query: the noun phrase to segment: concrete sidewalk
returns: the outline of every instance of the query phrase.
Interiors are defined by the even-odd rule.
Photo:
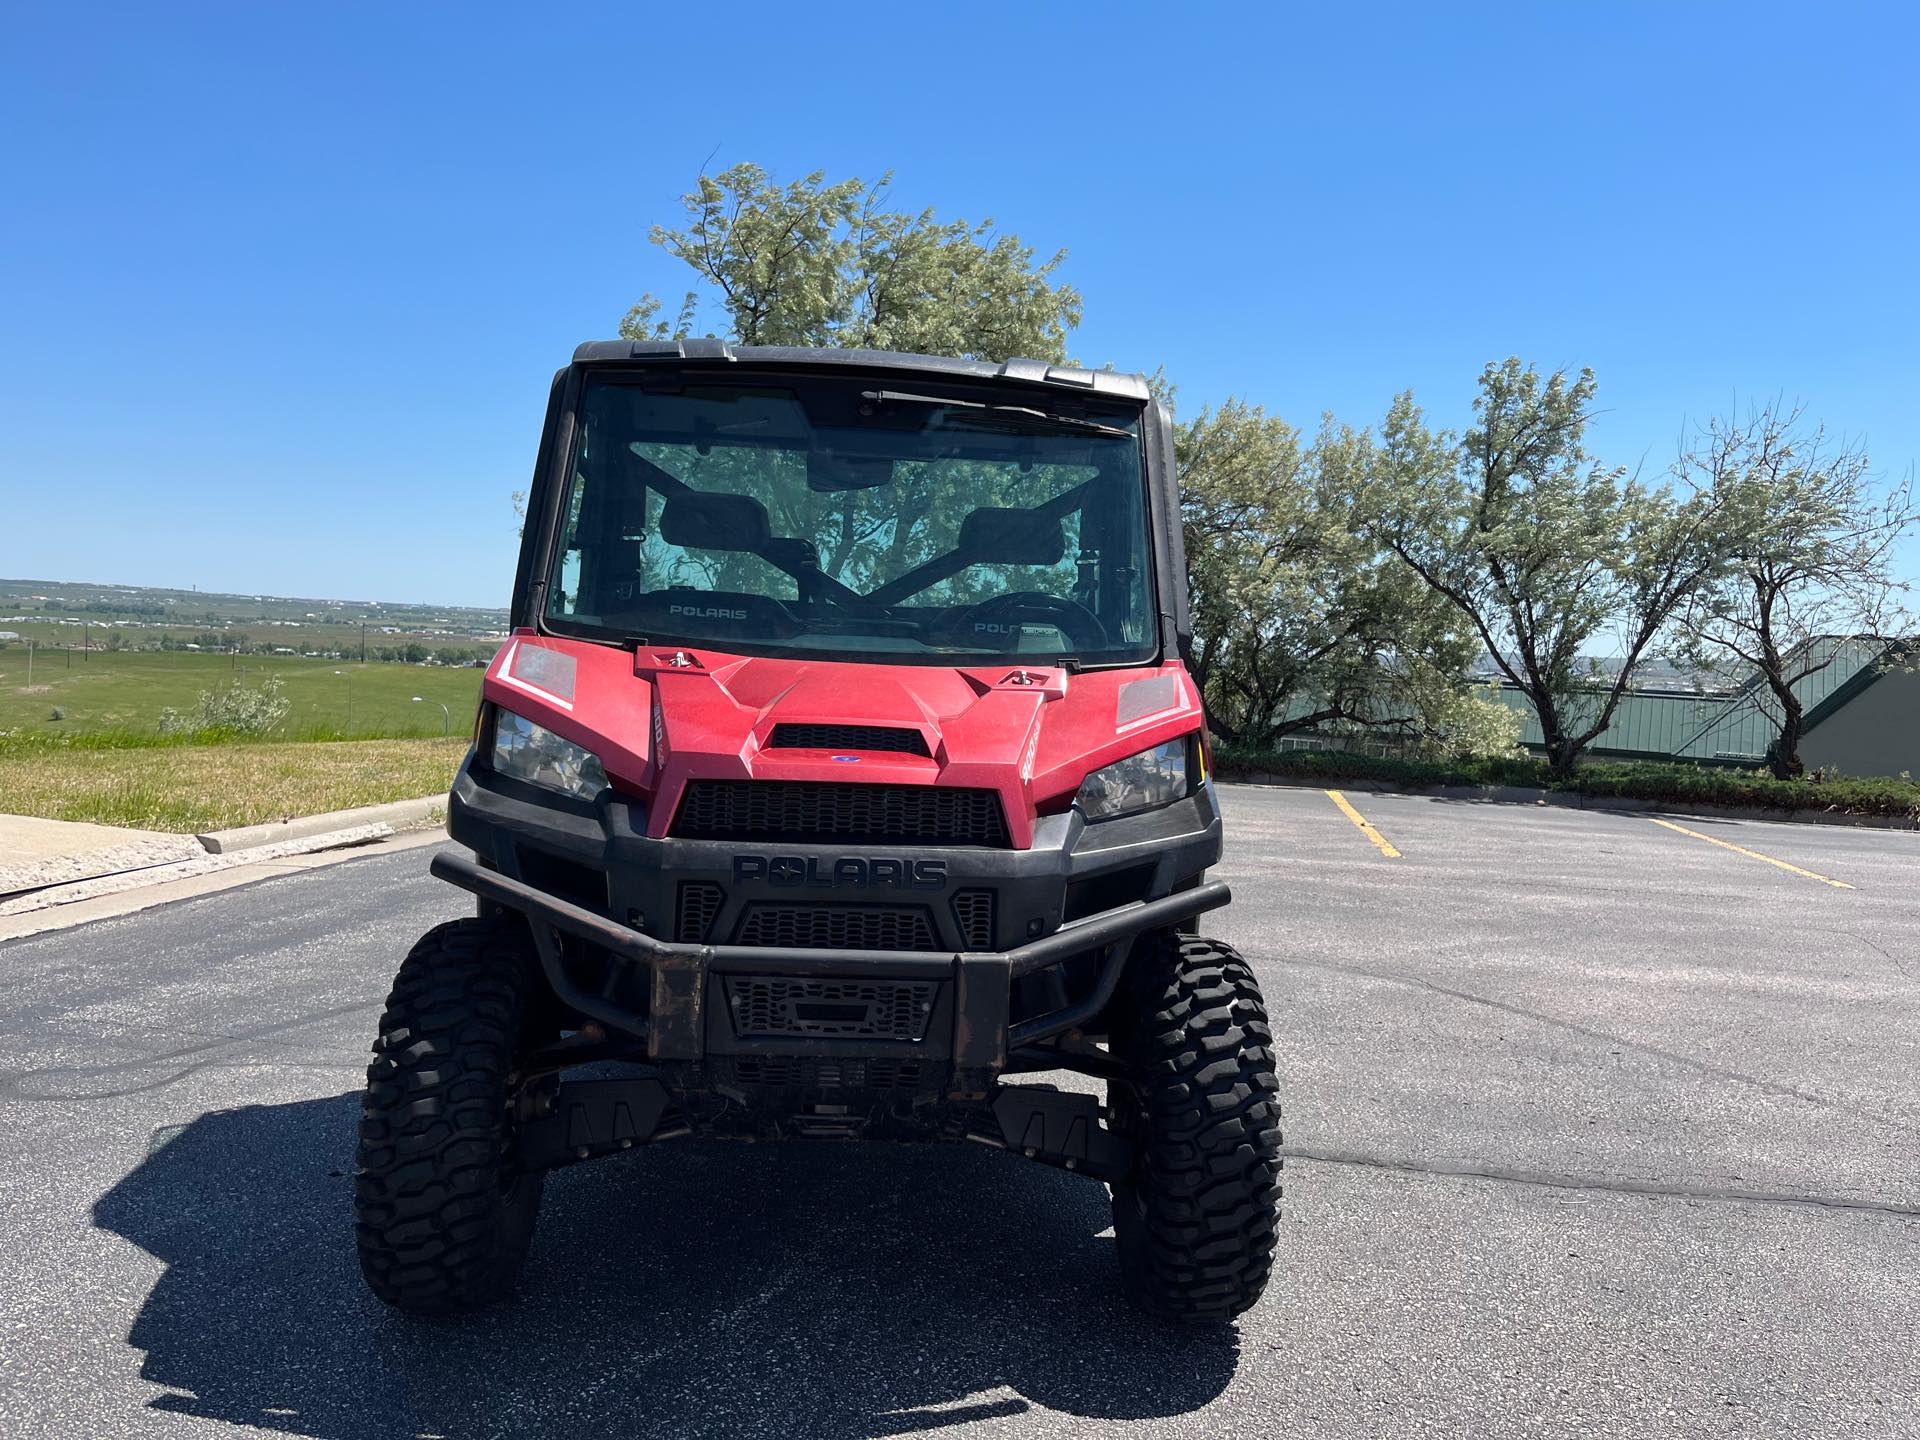
[[[197,860],[159,866],[140,872],[140,883],[116,889],[113,876],[100,882],[101,893],[15,914],[0,899],[0,942],[61,930],[251,884],[263,880],[369,857],[447,843],[445,834],[432,830],[416,830],[380,838],[369,838],[346,848],[306,850],[297,842],[226,855],[203,855]],[[84,893],[89,887],[78,885],[62,888]]]
[[[408,830],[433,824],[445,811],[445,795],[437,795],[201,834],[175,834],[88,823],[60,821],[0,813],[0,900],[111,877],[130,877],[186,862],[224,856],[229,863],[239,853],[267,850],[289,853],[326,847],[328,837],[351,836],[349,843],[364,843],[366,832]]]
[[[197,837],[95,824],[0,814],[0,896],[54,884],[60,884],[202,856],[207,852]]]

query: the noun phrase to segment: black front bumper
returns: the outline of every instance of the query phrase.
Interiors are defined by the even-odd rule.
[[[615,1004],[582,985],[567,965],[559,935],[569,935],[603,951],[616,963],[646,967],[651,979],[644,1021],[647,1057],[659,1061],[696,1060],[708,1053],[708,994],[711,983],[725,976],[836,977],[919,980],[941,986],[942,1003],[922,1029],[922,1041],[939,1036],[951,1019],[951,1057],[957,1068],[1000,1070],[1010,1049],[1050,1037],[1088,1022],[1103,1009],[1118,982],[1128,941],[1145,932],[1167,928],[1231,901],[1224,882],[1205,883],[1159,900],[1129,904],[1003,953],[980,954],[689,945],[661,941],[483,867],[465,856],[445,851],[432,860],[431,873],[487,900],[524,914],[532,927],[548,981],[562,1001],[585,1016],[628,1029],[642,1018],[632,1007]],[[1108,951],[1093,992],[1058,1012],[1014,1024],[1009,1022],[1011,982],[1097,950]],[[845,1041],[849,1054],[870,1052],[874,1045],[911,1041]],[[795,1048],[794,1036],[769,1042],[783,1053]],[[813,1040],[808,1053],[828,1053],[834,1042]]]
[[[569,1008],[644,1043],[644,1058],[681,1073],[687,1084],[768,1084],[775,1075],[831,1076],[837,1086],[872,1088],[895,1065],[946,1092],[978,1092],[1022,1049],[1096,1021],[1115,993],[1136,935],[1177,926],[1229,901],[1228,888],[1202,879],[1221,851],[1221,826],[1210,787],[1163,810],[1088,827],[1076,813],[1041,818],[1032,848],[944,847],[864,852],[907,880],[879,897],[844,885],[850,846],[780,845],[786,873],[759,863],[770,848],[756,843],[648,837],[638,808],[612,795],[591,806],[562,801],[467,765],[455,781],[448,829],[480,858],[442,853],[433,873],[529,920],[550,987]],[[787,944],[712,943],[748,932],[755,906],[918,909],[921,944],[908,949]],[[724,902],[698,919],[705,940],[686,939],[683,897],[689,884],[719,889]],[[992,895],[992,927],[968,926],[958,895]],[[937,882],[915,884],[915,862],[939,861]],[[881,1018],[882,1025],[833,1023],[841,1012]]]

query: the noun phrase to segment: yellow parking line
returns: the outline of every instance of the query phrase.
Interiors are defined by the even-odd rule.
[[[1672,822],[1648,816],[1654,823],[1668,829],[1706,842],[1835,888],[1850,889],[1858,888],[1849,883],[1826,876],[1744,847],[1707,835]]]
[[[1401,853],[1369,822],[1358,813],[1340,791],[1331,789],[1324,791],[1353,823],[1387,858],[1401,858]]]

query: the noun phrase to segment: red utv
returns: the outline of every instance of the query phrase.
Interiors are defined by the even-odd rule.
[[[1256,1301],[1271,1269],[1278,1190],[1279,1111],[1267,1020],[1256,979],[1231,947],[1193,934],[1195,918],[1230,898],[1206,873],[1223,846],[1199,698],[1180,658],[1187,635],[1184,562],[1168,415],[1140,378],[1015,360],[1000,365],[884,353],[625,341],[583,345],[552,388],[513,595],[512,636],[487,673],[475,741],[452,788],[449,831],[470,852],[437,855],[433,873],[477,896],[479,914],[429,931],[401,964],[369,1067],[356,1190],[359,1256],[374,1293],[409,1313],[454,1313],[501,1299],[515,1282],[548,1169],[678,1137],[978,1141],[1107,1183],[1126,1288],[1152,1314],[1192,1322],[1223,1321]],[[1066,1071],[1104,1082],[1104,1095],[1008,1082],[1021,1074]]]

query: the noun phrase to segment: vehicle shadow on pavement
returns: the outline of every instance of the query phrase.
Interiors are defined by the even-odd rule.
[[[1173,1416],[1204,1407],[1232,1380],[1240,1351],[1235,1330],[1172,1331],[1137,1316],[1118,1294],[1105,1189],[1092,1182],[976,1146],[729,1145],[677,1142],[552,1175],[532,1256],[513,1305],[464,1321],[415,1322],[387,1311],[362,1288],[350,1230],[351,1155],[359,1095],[214,1112],[156,1138],[147,1158],[96,1203],[93,1219],[167,1265],[132,1325],[128,1342],[146,1352],[143,1377],[168,1391],[148,1402],[157,1409],[308,1436],[429,1435],[901,1435],[1043,1407],[1111,1420]]]

